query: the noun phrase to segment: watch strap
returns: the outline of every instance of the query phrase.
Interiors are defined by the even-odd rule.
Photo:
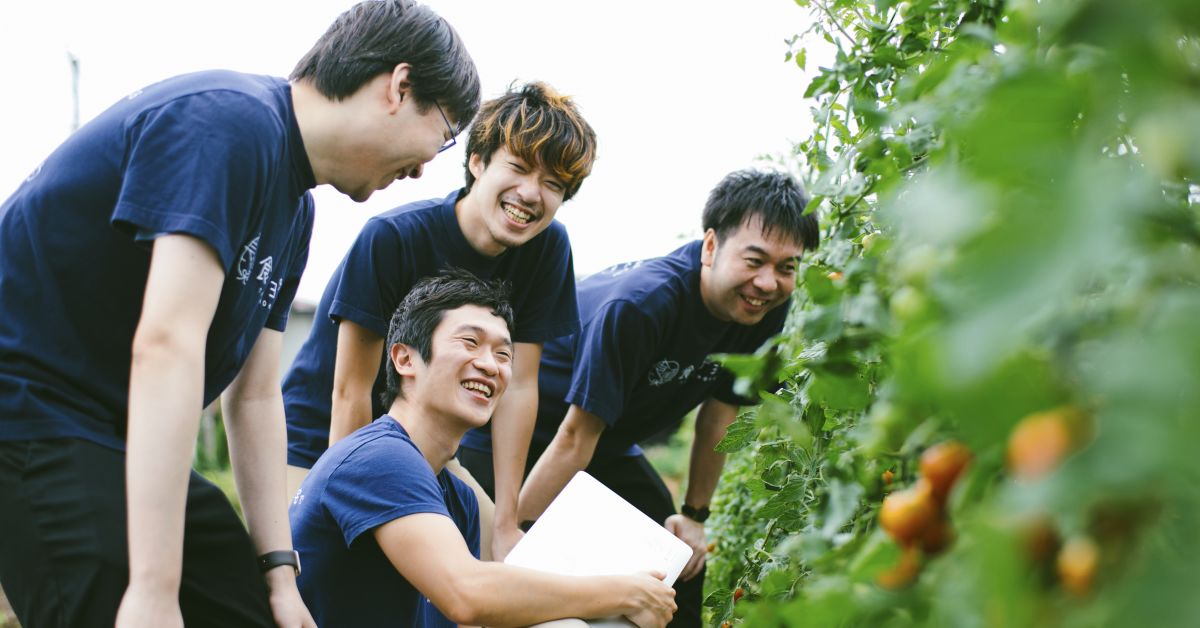
[[[258,557],[258,564],[261,572],[264,573],[274,568],[287,565],[293,567],[297,576],[300,576],[301,568],[299,554],[296,550],[279,550],[265,553]]]
[[[709,508],[707,505],[699,507],[693,507],[686,503],[681,505],[680,511],[682,515],[699,523],[704,523],[709,517],[711,513]]]

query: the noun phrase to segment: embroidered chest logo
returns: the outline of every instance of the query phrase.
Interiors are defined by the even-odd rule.
[[[715,381],[720,371],[720,366],[714,362],[707,360],[698,365],[688,365],[682,368],[676,360],[664,359],[655,364],[650,368],[647,378],[648,382],[651,386],[658,387],[674,382],[681,384],[691,381],[711,382]]]

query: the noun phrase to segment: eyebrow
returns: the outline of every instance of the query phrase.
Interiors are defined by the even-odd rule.
[[[488,337],[490,334],[480,326],[469,324],[463,324],[454,330],[453,334],[459,334],[465,332],[470,332],[482,336]],[[510,338],[504,336],[503,343],[510,348],[514,346]]]
[[[743,247],[743,253],[749,252],[757,254],[769,259],[771,258],[771,255],[764,249],[756,245],[750,245]],[[798,261],[800,257],[798,254],[797,256],[788,257],[783,261]]]

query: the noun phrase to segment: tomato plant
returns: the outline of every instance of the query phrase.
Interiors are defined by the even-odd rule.
[[[756,355],[723,357],[743,392],[761,394],[763,403],[742,413],[718,448],[730,454],[709,528],[719,550],[709,560],[706,605],[712,625],[782,626],[879,625],[1200,625],[1200,481],[1200,425],[1194,409],[1200,406],[1200,220],[1200,4],[1192,0],[798,0],[812,19],[790,44],[788,59],[804,67],[810,42],[823,42],[836,52],[807,87],[816,131],[779,162],[804,173],[823,226],[822,249],[805,260],[787,328]],[[939,483],[937,515],[903,546],[881,528],[888,498],[922,482]],[[965,448],[923,471],[919,456],[933,445],[953,439]]]

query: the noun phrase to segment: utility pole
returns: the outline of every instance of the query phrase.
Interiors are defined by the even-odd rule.
[[[68,50],[67,54],[71,70],[73,109],[71,128],[72,133],[79,128],[79,58]]]

